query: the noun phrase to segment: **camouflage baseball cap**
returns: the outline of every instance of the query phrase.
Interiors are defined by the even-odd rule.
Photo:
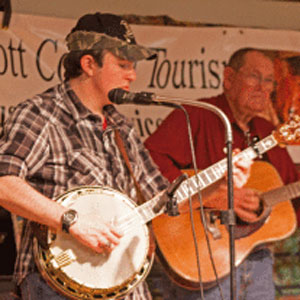
[[[96,49],[106,49],[119,57],[131,61],[136,61],[144,59],[151,59],[156,56],[156,52],[146,47],[137,44],[132,31],[128,23],[119,16],[111,14],[102,14],[98,12],[97,13],[85,15],[79,19],[76,25],[66,37],[67,46],[70,51],[78,51]]]

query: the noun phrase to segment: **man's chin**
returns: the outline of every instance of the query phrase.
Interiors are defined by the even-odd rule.
[[[249,109],[253,111],[254,112],[261,112],[265,111],[267,107],[266,102],[267,101],[260,99],[262,98],[258,98],[256,99],[249,104]]]

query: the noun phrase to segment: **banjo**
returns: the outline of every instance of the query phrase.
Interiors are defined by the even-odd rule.
[[[35,237],[34,241],[34,255],[37,266],[43,277],[52,287],[71,299],[117,299],[123,297],[135,287],[146,277],[150,270],[154,259],[154,253],[148,258],[149,242],[149,230],[146,224],[157,214],[152,209],[159,199],[159,195],[144,204],[139,206],[127,196],[109,187],[95,186],[84,186],[70,190],[58,197],[57,201],[63,205],[85,213],[94,218],[101,218],[106,222],[114,222],[124,235],[121,239],[119,245],[110,253],[99,254],[83,245],[70,235],[63,232],[54,232],[49,229],[47,235],[48,246],[45,250]]]

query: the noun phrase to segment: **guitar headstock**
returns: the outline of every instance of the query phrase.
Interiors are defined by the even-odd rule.
[[[298,115],[293,115],[289,121],[282,124],[273,132],[274,139],[275,138],[280,146],[287,145],[300,145],[300,116]]]

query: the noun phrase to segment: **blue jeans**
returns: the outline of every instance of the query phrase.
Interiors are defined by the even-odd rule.
[[[58,293],[47,284],[42,277],[38,272],[36,272],[28,275],[23,281],[20,286],[21,298],[23,300],[67,300],[70,299]],[[11,297],[10,300],[14,300]],[[123,298],[119,300],[124,300],[124,298]]]
[[[32,273],[30,274],[25,278],[20,286],[20,287],[22,298],[20,299],[25,300],[64,300],[69,299],[59,294],[48,285],[44,280],[39,273],[35,272],[37,273]]]
[[[273,282],[273,261],[270,251],[266,249],[262,249],[249,255],[245,261],[236,269],[236,300],[275,300],[275,286]],[[149,283],[150,291],[154,290],[154,296],[160,292],[160,296],[155,299],[172,300],[201,300],[201,295],[199,291],[193,291],[181,288],[173,283],[163,271],[159,274],[158,268],[156,265],[156,278],[150,274]],[[215,300],[222,299],[218,287],[214,287],[204,291],[204,300]],[[228,277],[220,281],[220,284],[224,298],[224,300],[230,300],[230,278]]]

